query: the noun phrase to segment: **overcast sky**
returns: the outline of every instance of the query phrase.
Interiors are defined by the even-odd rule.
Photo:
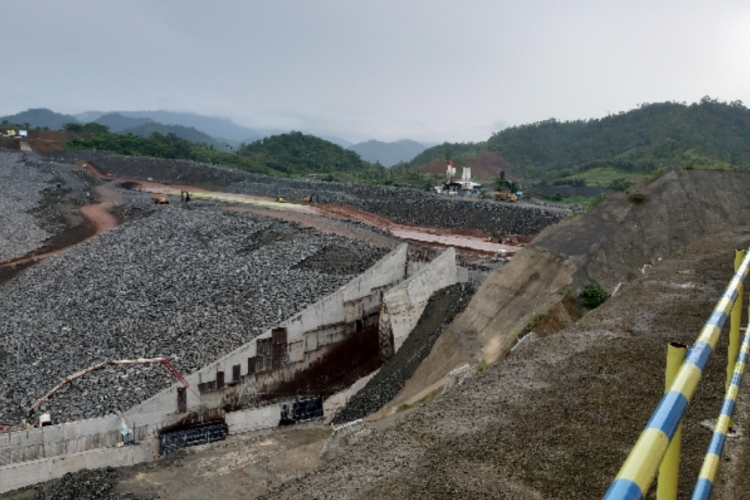
[[[426,141],[482,141],[501,128],[555,117],[560,120],[597,117],[634,108],[639,103],[671,100],[694,102],[704,96],[750,103],[750,2],[723,0],[625,1],[377,0],[213,0],[38,0],[17,3],[5,0],[0,18],[0,115],[13,114],[35,106],[67,113],[101,110],[171,110],[227,117],[246,126],[306,130],[337,135],[349,140],[409,138]]]

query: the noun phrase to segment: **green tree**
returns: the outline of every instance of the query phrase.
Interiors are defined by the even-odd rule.
[[[496,179],[495,186],[496,191],[498,191],[502,192],[505,188],[507,185],[506,175],[504,170],[501,170],[500,173],[499,177]]]
[[[609,187],[612,189],[619,191],[626,191],[635,183],[625,178],[615,178],[610,182]]]
[[[600,286],[593,283],[589,283],[584,288],[580,295],[581,302],[584,307],[590,310],[595,309],[606,301],[610,297]]]

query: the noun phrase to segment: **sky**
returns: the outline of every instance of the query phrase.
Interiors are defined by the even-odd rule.
[[[250,127],[300,130],[338,136],[353,142],[369,139],[389,141],[407,138],[428,142],[482,141],[505,127],[554,118],[560,120],[589,119],[636,108],[641,103],[672,101],[694,103],[706,95],[722,100],[750,102],[750,2],[725,0],[525,1],[483,0],[244,0],[37,0],[21,3],[6,1],[0,20],[0,116],[44,106],[58,112],[165,110],[225,117]]]

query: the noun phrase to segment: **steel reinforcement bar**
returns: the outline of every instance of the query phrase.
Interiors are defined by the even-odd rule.
[[[685,360],[669,390],[664,395],[615,479],[605,494],[604,500],[642,500],[648,491],[699,382],[709,358],[716,346],[722,329],[737,298],[740,285],[746,280],[750,263],[750,251],[748,251],[711,315],[702,329],[698,338],[687,354]]]
[[[719,417],[715,425],[713,433],[691,500],[709,500],[723,449],[734,411],[737,398],[750,353],[750,323],[744,337],[740,353],[738,354],[731,381],[724,400]]]

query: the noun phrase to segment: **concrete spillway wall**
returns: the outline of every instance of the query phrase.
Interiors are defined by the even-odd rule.
[[[386,325],[393,350],[398,349],[417,321],[431,295],[436,291],[461,279],[461,274],[455,264],[455,251],[450,249],[407,279],[407,245],[402,245],[364,273],[336,292],[227,355],[185,378],[200,397],[176,384],[126,412],[138,441],[144,444],[131,450],[115,447],[122,441],[120,419],[115,416],[0,434],[0,493],[62,475],[67,472],[97,465],[127,465],[148,460],[158,451],[155,439],[160,432],[185,422],[190,418],[221,415],[231,434],[278,426],[283,404],[276,400],[255,408],[242,398],[256,396],[260,389],[272,389],[274,384],[288,380],[320,360],[333,346],[375,324]],[[283,343],[273,343],[281,330],[283,330]],[[272,351],[264,352],[263,344]],[[235,411],[222,411],[229,406]],[[325,405],[329,413],[334,408]]]
[[[393,352],[397,352],[418,321],[429,299],[434,292],[459,281],[465,281],[465,277],[459,277],[459,270],[455,264],[455,249],[450,248],[428,265],[424,266],[409,279],[389,290],[383,297],[384,307],[380,318],[381,326],[381,333],[389,328],[393,336]]]
[[[340,341],[349,333],[348,328],[356,328],[356,322],[377,312],[380,307],[380,294],[405,279],[407,248],[405,244],[389,254],[367,271],[337,291],[293,317],[283,322],[275,329],[267,331],[243,346],[187,377],[188,381],[194,389],[208,386],[205,403],[192,391],[185,392],[186,400],[184,408],[178,408],[178,390],[182,386],[177,383],[127,412],[127,416],[137,425],[173,424],[191,409],[199,408],[204,404],[216,403],[219,396],[222,402],[229,396],[234,404],[241,403],[243,396],[257,392],[257,375],[262,373],[266,384],[270,383],[267,378],[284,379],[294,372],[305,368],[320,357],[325,347]],[[285,329],[283,360],[282,366],[268,371],[269,357],[266,352],[259,352],[259,347],[274,341],[274,330]],[[218,396],[215,391],[223,387],[225,381],[236,383],[221,391]],[[226,374],[232,374],[231,380]]]

